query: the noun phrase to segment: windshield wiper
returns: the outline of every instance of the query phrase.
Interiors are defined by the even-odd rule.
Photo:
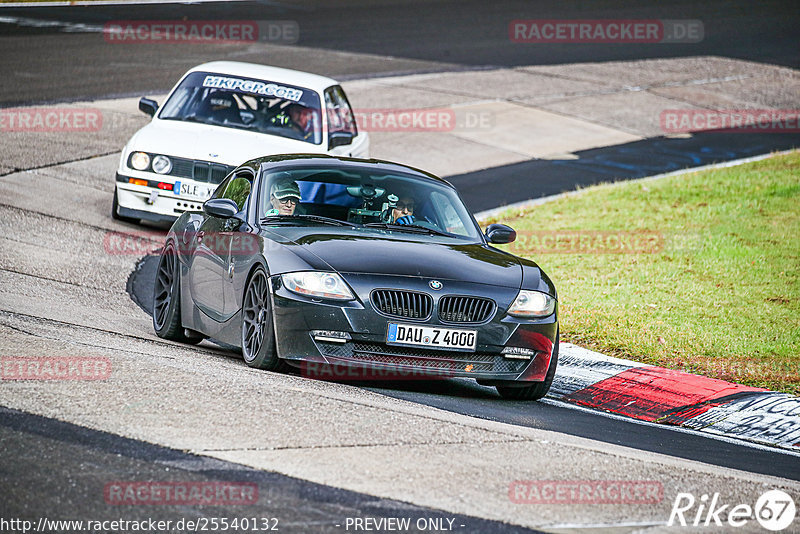
[[[388,223],[367,223],[362,226],[372,228],[379,228],[400,231],[411,233],[439,235],[449,237],[454,237],[450,234],[439,230],[420,226],[410,225],[403,225]]]
[[[290,222],[307,221],[316,222],[338,226],[344,226],[353,227],[358,226],[353,223],[333,218],[316,215],[300,214],[293,215],[269,215],[261,219],[261,223],[282,222]]]

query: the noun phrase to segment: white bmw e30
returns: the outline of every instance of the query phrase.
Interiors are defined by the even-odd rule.
[[[112,209],[112,218],[130,222],[172,222],[185,211],[199,211],[221,181],[238,165],[256,157],[281,154],[318,154],[362,158],[369,158],[369,141],[367,133],[358,131],[353,112],[343,89],[334,79],[308,73],[248,63],[219,61],[202,64],[190,69],[172,90],[163,106],[147,98],[140,99],[139,109],[154,118],[131,138],[122,151],[116,178]]]

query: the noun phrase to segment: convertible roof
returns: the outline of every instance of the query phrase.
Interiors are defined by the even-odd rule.
[[[274,165],[282,167],[299,167],[309,165],[322,165],[329,166],[333,169],[339,169],[371,167],[380,172],[410,174],[414,175],[453,187],[450,183],[439,177],[417,168],[389,161],[377,159],[364,159],[314,154],[292,154],[290,155],[277,155],[258,158],[242,164],[256,169]]]
[[[202,71],[251,78],[304,87],[321,93],[328,87],[339,84],[336,80],[326,77],[310,73],[299,71],[251,63],[227,61],[214,61],[195,66],[187,72]]]

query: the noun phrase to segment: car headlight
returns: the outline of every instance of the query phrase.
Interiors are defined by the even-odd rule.
[[[520,290],[515,300],[512,304],[507,313],[515,317],[532,318],[546,317],[553,313],[556,305],[556,300],[548,294],[538,291],[524,290]]]
[[[158,155],[153,158],[152,163],[152,167],[154,172],[158,174],[167,174],[171,171],[172,167],[171,160],[167,157],[162,155]]]
[[[328,299],[341,300],[353,300],[354,296],[347,285],[338,274],[326,272],[297,272],[282,275],[282,279],[285,286],[291,291],[303,295]]]
[[[142,171],[148,169],[150,162],[150,157],[147,153],[143,152],[134,152],[131,156],[131,165],[134,169]]]

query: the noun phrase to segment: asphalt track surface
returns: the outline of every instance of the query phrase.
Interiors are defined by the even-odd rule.
[[[80,100],[167,91],[182,72],[201,61],[228,58],[306,69],[344,79],[400,73],[429,72],[523,65],[707,55],[719,55],[794,67],[800,66],[797,44],[798,10],[791,2],[761,2],[754,17],[752,1],[730,2],[672,1],[648,8],[621,1],[543,3],[522,1],[488,2],[383,2],[367,8],[358,2],[283,4],[268,2],[131,7],[3,8],[0,16],[90,24],[129,19],[260,20],[297,20],[301,31],[297,47],[277,49],[267,57],[242,45],[139,45],[134,58],[126,47],[107,45],[99,33],[72,33],[65,25],[42,28],[26,23],[0,24],[0,106]],[[286,531],[341,531],[330,517],[367,516],[441,517],[444,513],[204,458],[0,407],[0,472],[5,482],[0,516],[30,517],[52,516],[102,519],[109,507],[97,498],[99,487],[110,479],[243,480],[256,482],[270,497],[263,509],[246,511],[262,517],[281,513]],[[518,403],[499,400],[493,389],[460,380],[393,384],[369,389],[391,396],[481,418],[540,428],[748,471],[800,480],[800,464],[796,456],[713,439],[672,429],[611,418],[550,403]],[[580,160],[532,161],[450,177],[473,211],[568,190],[580,185],[638,177],[799,146],[798,135],[706,133],[686,139],[659,138],[578,153]],[[701,19],[707,35],[702,43],[666,45],[513,45],[508,40],[508,21],[519,18],[566,18],[599,19],[620,18]],[[125,518],[242,515],[238,510],[126,508]],[[153,258],[147,258],[129,284],[134,300],[147,310],[151,298]],[[524,532],[529,530],[458,515],[469,531]],[[519,180],[523,176],[547,176],[547,180]],[[333,52],[360,54],[359,61]]]
[[[0,407],[0,442],[3,446],[0,468],[4,481],[0,517],[27,519],[36,524],[39,518],[113,520],[123,517],[129,521],[197,520],[201,518],[260,518],[278,518],[279,532],[344,532],[347,517],[393,518],[400,516],[410,519],[413,526],[420,520],[453,521],[454,530],[466,532],[533,533],[538,531],[495,521],[449,513],[317,484],[287,476],[186,453],[42,417]],[[103,490],[110,480],[121,482],[134,480],[257,484],[258,503],[252,505],[162,506],[108,506],[104,501]],[[47,461],[48,469],[42,469],[42,460]]]
[[[698,2],[690,0],[662,1],[649,6],[622,0],[544,2],[523,0],[502,0],[497,2],[441,0],[437,1],[409,0],[366,2],[350,0],[330,2],[320,0],[297,2],[247,2],[121,6],[1,8],[0,17],[26,19],[13,23],[0,23],[0,72],[4,73],[0,91],[0,106],[164,92],[171,88],[178,76],[197,63],[218,59],[233,59],[296,68],[343,79],[406,73],[519,66],[714,55],[795,67],[800,66],[797,50],[797,30],[800,14],[794,2],[774,0],[755,3],[749,0]],[[191,20],[290,20],[299,23],[299,39],[294,45],[267,49],[246,44],[108,44],[97,30],[85,33],[68,25],[37,27],[37,21],[87,24],[99,27],[110,21],[139,20],[164,21],[185,18]],[[643,19],[702,20],[705,36],[700,43],[654,44],[517,44],[509,40],[509,22],[518,19]]]
[[[703,132],[680,138],[656,137],[619,145],[575,152],[579,159],[551,160],[534,160],[453,176],[447,178],[459,191],[464,201],[473,213],[513,203],[552,195],[605,182],[615,182],[639,178],[790,149],[800,146],[800,134]]]

